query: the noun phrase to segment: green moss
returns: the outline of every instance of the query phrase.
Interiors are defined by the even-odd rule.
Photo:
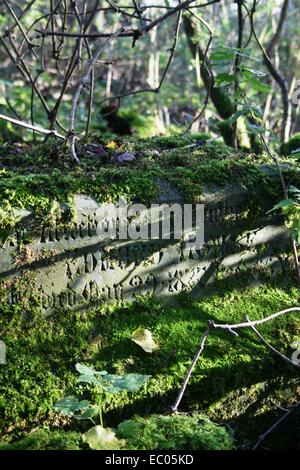
[[[194,144],[197,142],[201,142],[203,143],[209,140],[209,135],[204,133],[195,133],[193,134],[176,134],[168,136],[163,136],[153,137],[149,139],[139,139],[138,141],[134,141],[133,145],[136,150],[148,150],[150,151],[154,149],[157,150],[168,150],[182,148],[189,145]]]
[[[213,423],[203,415],[185,416],[186,415],[168,416],[153,415],[148,418],[142,418],[138,417],[132,420],[125,421],[119,425],[117,432],[117,437],[126,438],[126,449],[149,450],[231,450],[234,448],[232,435],[226,429]]]
[[[186,416],[182,415],[176,416],[165,416],[153,415],[148,418],[137,418],[123,422],[118,426],[117,437],[121,438],[126,440],[125,450],[162,450],[166,449],[179,450],[230,450],[234,448],[233,439],[231,433],[223,427],[215,424],[203,415]],[[0,450],[80,450],[84,448],[80,432],[69,431],[38,429],[22,439],[12,443],[0,442]]]
[[[44,423],[57,426],[66,424],[53,409],[54,403],[67,394],[91,396],[92,401],[98,401],[95,392],[76,383],[75,364],[81,362],[92,365],[97,369],[119,374],[133,372],[151,374],[152,378],[141,391],[134,393],[122,393],[106,400],[105,407],[105,426],[115,426],[123,420],[138,414],[142,416],[164,412],[174,401],[187,368],[209,319],[224,322],[242,321],[247,313],[252,318],[260,318],[281,309],[299,304],[299,290],[291,283],[247,289],[243,293],[228,281],[221,292],[210,297],[195,301],[183,297],[178,307],[165,306],[150,298],[141,298],[137,303],[122,305],[112,304],[89,311],[59,311],[48,320],[33,302],[25,310],[17,306],[1,306],[0,330],[5,332],[5,342],[7,346],[7,365],[0,367],[0,407],[1,435],[10,438],[22,437],[23,433]],[[213,333],[191,379],[181,409],[189,411],[208,410],[216,422],[228,422],[234,429],[240,416],[233,413],[237,399],[227,400],[222,408],[217,403],[231,393],[239,393],[243,401],[254,385],[266,381],[276,384],[269,391],[271,397],[283,406],[287,406],[296,395],[299,382],[292,381],[296,378],[294,370],[270,354],[248,329],[237,338],[227,333]],[[299,319],[293,314],[262,326],[261,330],[265,337],[277,348],[290,355],[290,344],[300,336]],[[147,354],[130,340],[132,332],[140,326],[150,329],[160,346],[159,350],[152,354]],[[252,401],[262,413],[269,413],[274,407],[271,400],[260,409],[261,395],[255,392]],[[247,421],[252,423],[254,436],[261,432],[264,422],[258,427],[253,424],[254,417],[250,414]],[[287,386],[291,391],[291,399],[279,394]],[[243,435],[244,423],[238,430],[238,439]],[[240,415],[245,413],[240,406]]]
[[[68,450],[80,450],[81,440],[81,434],[74,432],[55,431],[43,430],[41,429],[33,432],[21,440],[13,443],[8,443],[0,442],[0,450]]]
[[[17,217],[13,215],[15,209],[33,209],[37,219],[42,221],[65,220],[72,218],[72,202],[74,194],[84,194],[94,197],[100,202],[117,200],[121,196],[126,196],[129,201],[148,203],[156,198],[159,193],[158,178],[169,181],[181,190],[187,202],[198,202],[206,186],[215,185],[241,185],[249,190],[251,199],[267,201],[270,209],[281,196],[281,188],[279,179],[274,170],[272,176],[262,171],[260,165],[272,165],[268,156],[236,152],[220,143],[209,140],[202,134],[190,134],[183,136],[159,137],[141,140],[119,140],[117,150],[134,152],[137,156],[135,161],[125,166],[120,166],[115,163],[113,157],[115,150],[108,150],[109,156],[107,161],[88,155],[81,150],[81,166],[76,166],[70,160],[65,149],[50,141],[46,144],[28,149],[22,154],[10,153],[9,147],[0,148],[0,223],[3,239],[17,225]],[[295,169],[284,169],[286,178],[295,185],[300,179]],[[62,211],[60,205],[69,202],[69,211]]]

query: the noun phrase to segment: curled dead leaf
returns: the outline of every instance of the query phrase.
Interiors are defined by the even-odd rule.
[[[145,352],[151,353],[159,348],[159,347],[154,340],[152,336],[152,334],[150,330],[141,328],[139,328],[133,332],[131,337],[132,341],[139,345]]]

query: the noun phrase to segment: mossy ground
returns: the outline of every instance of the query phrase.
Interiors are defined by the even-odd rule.
[[[193,415],[187,415],[181,414],[174,416],[153,415],[149,418],[142,418],[138,417],[133,420],[127,420],[120,424],[117,429],[117,437],[126,439],[127,449],[140,450],[169,449],[184,450],[230,450],[234,449],[232,434],[224,427],[219,426],[213,423],[204,416],[197,413]]]
[[[261,318],[284,308],[299,305],[300,291],[291,279],[284,284],[272,284],[240,291],[230,280],[218,293],[198,301],[183,296],[177,306],[165,306],[153,299],[143,298],[132,304],[102,306],[89,311],[84,310],[72,311],[62,310],[47,319],[37,306],[32,303],[29,311],[17,307],[1,306],[0,328],[7,347],[7,364],[0,367],[0,412],[2,440],[13,440],[38,427],[79,431],[87,431],[86,425],[71,422],[53,411],[53,404],[67,394],[80,394],[98,399],[94,392],[76,384],[75,363],[80,362],[92,365],[99,370],[103,369],[120,374],[128,372],[151,374],[152,378],[142,390],[133,394],[121,393],[106,401],[105,425],[113,426],[136,415],[145,416],[166,411],[174,401],[183,377],[209,319],[221,322],[236,322],[244,320],[246,314],[253,318]],[[230,425],[235,432],[237,446],[248,446],[254,443],[258,435],[283,412],[277,406],[287,406],[300,399],[299,372],[272,355],[248,329],[236,337],[227,332],[213,332],[194,372],[181,406],[182,411],[203,411],[216,422]],[[300,319],[295,315],[290,315],[264,325],[259,329],[274,346],[290,356],[292,342],[300,337]],[[151,330],[161,348],[149,355],[130,340],[133,331],[140,326]],[[282,447],[296,444],[296,437],[299,432],[299,421],[289,420],[289,433],[282,434],[280,430],[268,441],[268,445]]]

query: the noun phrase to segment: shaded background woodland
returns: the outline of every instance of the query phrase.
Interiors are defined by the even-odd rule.
[[[258,151],[257,135],[261,135],[277,149],[300,129],[299,107],[293,97],[297,91],[299,52],[299,0],[239,1],[228,0],[204,2],[190,1],[180,2],[168,0],[88,1],[84,0],[14,1],[2,0],[0,19],[0,56],[1,62],[0,85],[0,113],[4,116],[47,129],[54,129],[65,137],[71,129],[81,136],[97,133],[135,134],[142,137],[186,130],[204,132],[223,139],[228,145],[248,147]],[[0,123],[1,140],[10,142],[40,140],[46,137],[1,118]],[[91,60],[100,47],[101,52],[82,89],[75,110],[74,130],[70,121],[71,102]]]

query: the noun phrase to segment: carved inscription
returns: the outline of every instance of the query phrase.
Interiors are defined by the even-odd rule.
[[[66,227],[43,227],[40,233],[30,245],[41,252],[41,262],[35,266],[36,288],[45,311],[56,308],[71,307],[84,303],[97,305],[110,300],[124,301],[133,299],[140,295],[155,295],[168,299],[182,292],[204,287],[215,281],[221,273],[225,276],[238,276],[246,269],[254,278],[261,267],[269,266],[272,272],[282,268],[284,264],[286,242],[288,245],[288,235],[284,226],[268,225],[237,230],[242,207],[226,204],[205,207],[205,222],[208,228],[204,246],[199,250],[188,248],[186,243],[182,241],[171,242],[167,240],[110,240],[105,237],[105,231],[109,232],[113,222],[108,218],[103,221],[99,219],[96,202],[85,199],[85,208],[77,208],[77,220]],[[14,264],[14,242],[0,248],[1,274],[3,278],[15,269]],[[20,300],[17,292],[11,289],[8,301],[15,304]],[[42,254],[55,253],[44,262]],[[99,228],[100,221],[102,225],[101,232]]]

